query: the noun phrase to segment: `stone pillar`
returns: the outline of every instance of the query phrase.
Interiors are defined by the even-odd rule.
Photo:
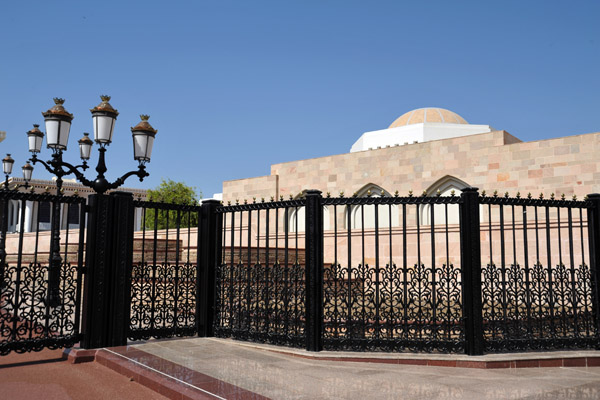
[[[32,231],[32,224],[33,208],[33,204],[35,204],[31,201],[26,201],[25,218],[24,227],[23,232],[27,233]]]

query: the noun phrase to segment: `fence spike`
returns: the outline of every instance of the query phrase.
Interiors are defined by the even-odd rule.
[[[561,196],[561,200],[563,200],[564,201],[566,197],[564,193],[562,193]]]
[[[370,188],[367,192],[367,197],[371,197],[372,194]]]
[[[505,192],[504,197],[507,198],[509,197],[509,192],[507,192],[509,191]]]
[[[494,190],[493,195],[494,197],[498,197],[498,190]]]
[[[270,199],[271,202],[274,202],[274,196],[271,196]]]
[[[527,196],[528,199],[531,199],[532,197],[532,195],[530,191]]]
[[[284,196],[282,195],[280,195],[280,201],[283,201],[284,200]]]
[[[409,197],[412,197],[413,195],[413,191],[411,188],[408,193],[409,193]]]
[[[555,199],[555,195],[553,191],[551,194],[551,198],[550,196],[551,200],[553,200]]]
[[[573,193],[572,199],[573,201],[577,201],[577,196],[574,194]]]
[[[399,192],[397,189],[394,193],[395,198],[396,197],[399,197]]]
[[[481,193],[482,198],[483,197],[486,197],[486,190],[483,190]]]
[[[423,198],[424,197],[427,196],[427,190],[424,190],[422,193]]]
[[[342,198],[344,198],[344,191],[340,191],[339,197]]]
[[[354,192],[353,197],[358,197],[358,192]]]
[[[253,197],[253,203],[256,203],[256,197]]]
[[[328,191],[327,190],[326,197],[329,198],[331,197],[331,193]]]
[[[543,193],[540,193],[539,198],[539,199],[543,199],[544,197]]]
[[[516,194],[516,198],[520,198],[521,196],[520,192],[519,190]]]

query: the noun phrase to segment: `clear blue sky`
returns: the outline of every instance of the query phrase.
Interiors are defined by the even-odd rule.
[[[344,153],[363,132],[386,128],[396,117],[416,107],[435,106],[453,110],[472,123],[487,124],[506,130],[525,141],[600,131],[600,2],[596,1],[412,1],[123,1],[7,1],[0,12],[0,130],[8,131],[0,153],[11,152],[19,168],[29,156],[25,133],[33,123],[44,123],[40,112],[53,106],[52,97],[64,97],[66,109],[75,114],[66,159],[78,161],[77,139],[92,128],[89,109],[100,102],[99,94],[112,95],[111,104],[120,111],[114,140],[108,151],[109,175],[112,179],[135,167],[129,128],[139,122],[139,113],[148,113],[158,131],[148,177],[144,184],[130,177],[128,187],[154,187],[165,177],[196,186],[207,197],[222,190],[222,181],[269,174],[273,163]],[[40,166],[35,169],[34,178],[50,179]],[[49,149],[41,153],[48,160]]]

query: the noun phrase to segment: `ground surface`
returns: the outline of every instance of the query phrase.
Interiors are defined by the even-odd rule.
[[[54,400],[77,399],[94,400],[116,400],[120,399],[137,400],[165,400],[163,396],[95,362],[90,362],[82,364],[71,364],[62,358],[63,349],[57,350],[46,350],[36,353],[16,354],[12,353],[6,356],[0,357],[0,400],[28,400],[33,399]]]
[[[143,351],[272,399],[503,399],[600,399],[600,367],[575,368],[571,367],[500,369],[493,370],[424,366],[344,362],[305,359],[258,349],[229,340],[196,338],[192,339],[152,342],[133,346]]]

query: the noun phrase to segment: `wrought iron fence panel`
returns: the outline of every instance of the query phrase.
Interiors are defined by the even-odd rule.
[[[305,296],[304,199],[284,201],[258,202],[217,207],[217,212],[221,214],[222,228],[222,250],[215,274],[216,282],[214,332],[216,336],[298,347],[305,347]]]
[[[13,351],[19,353],[72,346],[80,340],[80,313],[83,265],[85,212],[85,200],[79,197],[68,197],[0,190],[0,356]],[[42,212],[45,207],[49,211],[46,215]]]
[[[592,278],[588,260],[590,260],[587,210],[592,204],[587,201],[548,200],[525,198],[480,197],[482,224],[482,289],[485,350],[489,352],[597,347],[599,339],[593,306]]]
[[[198,274],[197,244],[199,239],[198,224],[201,207],[196,205],[182,205],[156,202],[134,201],[140,230],[135,234],[133,250],[133,264],[131,268],[131,295],[129,339],[136,340],[143,339],[189,336],[197,334]]]
[[[427,351],[458,352],[464,348],[464,332],[460,262],[460,234],[458,216],[460,196],[428,197],[369,196],[345,198],[323,198],[323,205],[329,208],[325,215],[330,215],[329,227],[325,226],[325,262],[323,286],[324,298],[324,348],[331,350],[390,351]]]

